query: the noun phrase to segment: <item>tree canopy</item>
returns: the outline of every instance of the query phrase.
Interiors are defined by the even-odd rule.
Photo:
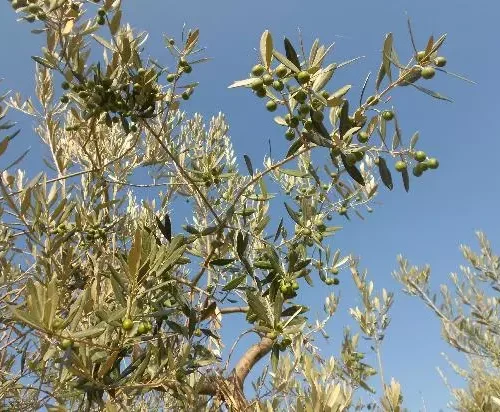
[[[391,32],[383,40],[381,62],[374,79],[367,76],[359,96],[351,94],[351,84],[337,85],[333,76],[357,61],[331,62],[331,46],[316,40],[307,48],[301,38],[278,44],[268,29],[257,40],[259,59],[229,87],[248,89],[249,99],[265,106],[288,142],[285,152],[268,154],[260,165],[245,154],[239,165],[224,114],[206,120],[201,114],[187,115],[182,105],[196,94],[196,69],[207,60],[198,29],[185,29],[178,38],[164,37],[170,62],[146,57],[147,33],[138,32],[125,22],[120,1],[14,0],[10,3],[20,19],[33,24],[34,33],[46,38],[41,54],[33,57],[36,81],[33,99],[14,94],[1,96],[0,130],[11,134],[0,139],[0,156],[19,132],[7,119],[7,108],[19,111],[36,122],[35,131],[47,149],[46,168],[34,177],[25,175],[22,156],[1,168],[0,191],[0,331],[0,398],[5,409],[94,410],[265,410],[338,411],[348,409],[402,410],[404,398],[400,383],[384,378],[380,348],[390,322],[389,312],[395,296],[385,289],[378,290],[354,257],[331,247],[328,240],[340,230],[342,221],[370,212],[373,200],[382,188],[410,191],[417,178],[438,168],[439,161],[421,149],[416,132],[406,142],[391,93],[396,88],[416,89],[440,101],[449,99],[428,87],[437,72],[447,73],[441,50],[447,35],[429,39],[423,47],[416,47],[408,21],[413,47],[409,61],[400,61]],[[469,410],[496,402],[498,395],[498,299],[484,295],[474,282],[490,283],[498,291],[499,263],[481,234],[481,258],[464,247],[464,255],[479,274],[464,269],[467,290],[454,275],[457,301],[443,288],[443,305],[438,306],[428,287],[429,269],[412,268],[403,257],[395,275],[408,293],[419,296],[442,320],[445,341],[473,357],[469,391],[454,391],[458,404]],[[360,331],[345,328],[339,356],[326,356],[317,349],[316,338],[323,334],[339,303],[339,270],[349,270],[363,305],[349,310]],[[319,319],[301,301],[301,291],[313,285],[332,288]],[[236,341],[224,341],[223,333],[228,317],[244,313]],[[235,359],[235,348],[247,333],[258,338]],[[363,393],[375,392],[371,380],[378,374],[382,384],[376,401],[366,401]],[[371,350],[377,354],[377,365],[370,365],[364,355]],[[137,199],[145,188],[149,199]],[[463,304],[472,307],[470,314],[461,310]],[[173,222],[185,219],[182,229]]]

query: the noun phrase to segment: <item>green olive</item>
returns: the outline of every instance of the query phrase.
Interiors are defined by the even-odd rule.
[[[445,66],[447,62],[446,58],[442,56],[439,56],[434,59],[434,64],[438,67],[443,67]]]
[[[66,350],[72,347],[73,345],[73,341],[69,339],[66,338],[62,340],[60,346],[63,350]]]
[[[288,71],[285,65],[280,64],[276,69],[275,71],[276,75],[280,78],[284,78],[287,75]]]
[[[394,114],[393,111],[387,110],[386,110],[382,112],[382,116],[386,121],[390,121],[391,120],[394,118]]]
[[[128,331],[132,329],[134,324],[133,321],[129,318],[125,318],[122,322],[122,328],[126,331]]]
[[[299,84],[303,85],[309,82],[310,78],[310,74],[306,71],[302,71],[297,74],[297,80],[299,83]]]
[[[428,159],[426,163],[427,163],[429,168],[432,169],[437,169],[439,166],[439,161],[435,158],[432,158]]]
[[[423,151],[417,151],[414,155],[415,160],[419,162],[424,162],[427,156],[425,152]]]
[[[401,172],[405,170],[407,166],[405,162],[403,161],[397,161],[395,164],[395,169],[399,172]]]
[[[266,103],[266,109],[271,112],[274,112],[277,108],[277,103],[273,100],[271,100]]]
[[[265,71],[265,67],[263,65],[259,64],[254,66],[253,67],[251,71],[252,75],[257,77],[263,75]]]
[[[435,70],[433,67],[429,66],[422,68],[421,74],[424,79],[430,79],[434,77],[435,75]]]

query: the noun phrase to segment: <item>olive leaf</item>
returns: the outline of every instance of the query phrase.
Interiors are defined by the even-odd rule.
[[[439,93],[423,87],[415,84],[411,83],[411,87],[412,86],[416,88],[420,91],[432,97],[440,100],[444,100],[449,102],[453,102],[453,100]]]
[[[242,275],[233,279],[225,285],[222,289],[224,291],[230,291],[236,288],[242,283],[243,283],[246,278],[246,274],[244,275]]]
[[[407,167],[401,171],[402,175],[402,176],[404,187],[406,192],[409,192],[409,176]]]
[[[393,37],[392,33],[388,33],[384,41],[383,50],[383,58],[382,60],[385,74],[387,75],[390,81],[392,81],[391,64],[391,60],[393,45]]]
[[[245,163],[248,171],[251,176],[255,175],[254,174],[254,171],[253,166],[251,160],[249,156],[245,154],[243,157],[244,157]]]
[[[265,30],[261,36],[260,45],[260,52],[262,60],[266,68],[269,69],[271,64],[273,48],[273,42],[272,37],[269,31]]]
[[[392,176],[390,171],[387,166],[385,159],[383,157],[379,157],[378,160],[378,167],[381,178],[385,186],[391,190],[393,189],[393,185]]]
[[[341,158],[345,169],[350,176],[358,183],[363,186],[365,185],[365,182],[363,177],[358,169],[353,165],[348,164],[348,163],[344,154],[342,152],[341,154]]]
[[[347,131],[351,128],[351,122],[349,119],[349,101],[345,100],[342,106],[340,114],[339,124],[339,128],[340,138],[344,138],[343,137]]]
[[[284,40],[285,54],[289,61],[291,61],[300,71],[301,67],[300,62],[298,58],[297,54],[293,46],[289,40],[285,37]]]
[[[280,53],[276,50],[273,50],[273,56],[284,65],[292,71],[296,73],[297,73],[301,70],[299,68],[286,57]]]

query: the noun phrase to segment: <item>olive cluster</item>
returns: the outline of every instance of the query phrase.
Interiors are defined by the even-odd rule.
[[[11,0],[11,5],[15,11],[19,11],[24,13],[24,19],[31,23],[38,19],[38,20],[42,21],[46,20],[47,16],[43,9],[43,7],[37,4],[39,0]]]
[[[417,151],[412,155],[417,162],[413,169],[414,176],[418,177],[422,175],[426,170],[431,169],[437,169],[439,166],[439,161],[435,158],[428,158],[425,152],[421,151]]]
[[[314,219],[308,222],[305,226],[295,225],[295,232],[298,237],[301,237],[308,246],[312,246],[314,238],[320,241],[322,241],[327,227],[324,222],[322,217],[318,214]]]
[[[51,234],[64,235],[70,232],[74,231],[75,227],[73,224],[60,223],[56,228],[50,231]]]
[[[66,81],[62,83],[61,87],[68,92],[61,97],[61,103],[68,103],[71,99],[77,102],[83,109],[83,117],[87,120],[91,118],[100,118],[106,125],[110,126],[114,123],[121,122],[127,133],[137,131],[136,121],[141,118],[149,118],[153,116],[160,89],[157,83],[157,73],[154,68],[147,69],[139,68],[136,73],[131,74],[128,78],[123,81],[102,76],[99,72],[94,75],[93,79],[72,83]],[[67,130],[78,129],[78,126],[71,126]]]
[[[436,71],[436,67],[440,68],[444,67],[447,63],[447,59],[442,56],[437,56],[435,57],[431,54],[427,54],[425,50],[421,50],[416,53],[415,59],[418,64],[414,65],[406,74],[404,77],[404,81],[400,84],[407,85],[416,81],[421,78],[427,80],[432,79],[435,75]]]
[[[297,296],[296,292],[299,288],[299,284],[297,280],[295,279],[286,279],[284,278],[279,281],[279,287],[280,291],[285,299],[290,299]]]
[[[284,119],[288,127],[285,133],[285,137],[289,140],[293,140],[296,135],[295,130],[301,123],[306,130],[313,130],[313,121],[322,122],[324,118],[323,110],[325,106],[325,101],[320,99],[309,89],[311,78],[310,73],[305,70],[295,73],[282,64],[278,65],[274,70],[267,71],[263,65],[258,64],[253,67],[251,73],[255,79],[250,86],[257,96],[261,98],[268,96],[267,88],[271,87],[277,92],[282,92],[285,88],[285,83],[294,78],[298,84],[298,87],[286,85],[288,92],[296,102],[293,112],[285,115]],[[266,104],[267,111],[273,112],[277,109],[278,103],[273,96]],[[323,100],[330,97],[328,92],[324,90],[319,93]]]
[[[85,229],[85,237],[88,242],[90,242],[95,241],[100,239],[105,240],[106,238],[106,229],[97,225],[93,226],[92,226]]]
[[[36,20],[43,21],[47,20],[47,15],[44,9],[48,8],[47,1],[39,0],[9,0],[14,10],[24,13],[23,19],[31,23],[35,22]],[[67,2],[61,6],[71,10],[74,18],[76,16],[75,12],[78,12],[80,7],[78,3],[71,2]]]

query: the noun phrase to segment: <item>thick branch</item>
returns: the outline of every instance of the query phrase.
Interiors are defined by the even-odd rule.
[[[246,378],[251,370],[259,360],[265,356],[271,349],[273,345],[273,340],[265,337],[263,337],[261,341],[249,348],[245,354],[241,358],[238,362],[234,370],[234,376],[236,383],[242,391],[244,382]]]

